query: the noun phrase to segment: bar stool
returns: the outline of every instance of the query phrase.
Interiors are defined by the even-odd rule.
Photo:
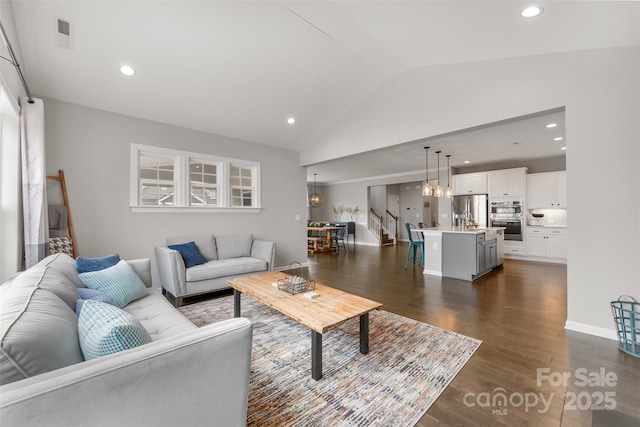
[[[410,242],[406,258],[405,266],[404,268],[406,269],[410,260],[412,260],[414,265],[415,265],[417,258],[417,250],[420,249],[420,264],[424,266],[424,241],[421,233],[415,233],[411,231],[416,229],[415,225],[408,223],[404,223],[409,237]],[[413,250],[413,255],[411,258],[411,253]]]

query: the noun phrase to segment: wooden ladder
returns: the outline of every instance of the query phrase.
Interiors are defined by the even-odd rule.
[[[69,234],[71,240],[73,251],[73,258],[76,258],[78,254],[77,251],[77,246],[74,231],[73,224],[69,202],[64,173],[62,170],[58,170],[58,175],[49,175],[45,178],[48,180],[60,182],[63,201],[65,207],[67,212],[67,220],[68,224]]]

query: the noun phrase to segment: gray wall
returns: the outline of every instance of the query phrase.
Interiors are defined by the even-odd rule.
[[[417,182],[404,183],[397,186],[400,190],[400,212],[399,223],[400,227],[399,236],[399,240],[409,241],[405,226],[406,223],[411,223],[417,227],[419,222],[432,222],[429,218],[431,214],[431,208],[424,208],[424,199],[422,195],[422,181]]]
[[[92,257],[117,252],[124,258],[153,258],[153,246],[163,244],[167,237],[203,233],[226,235],[238,233],[254,233],[254,238],[277,241],[275,268],[287,266],[292,260],[306,261],[306,170],[300,166],[297,152],[120,115],[45,98],[46,160],[49,175],[64,169],[80,256]],[[261,181],[263,210],[257,213],[195,212],[181,213],[132,213],[129,207],[130,171],[130,143],[135,143],[261,162]]]
[[[386,209],[387,205],[387,190],[386,186],[370,186],[369,189],[369,207],[373,209],[378,215],[385,216]]]
[[[458,174],[480,172],[495,170],[516,168],[523,167],[527,167],[528,169],[527,173],[537,173],[561,171],[566,171],[566,156],[564,155],[551,157],[535,159],[518,160],[514,161],[492,163],[455,168],[454,174]]]

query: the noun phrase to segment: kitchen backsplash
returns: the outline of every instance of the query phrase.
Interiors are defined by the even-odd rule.
[[[529,209],[527,216],[527,225],[540,226],[567,226],[567,209]],[[541,217],[534,217],[533,214],[540,215],[544,215]]]

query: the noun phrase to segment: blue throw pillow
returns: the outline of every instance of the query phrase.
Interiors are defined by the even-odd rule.
[[[79,315],[83,305],[86,300],[94,300],[104,302],[115,306],[116,302],[108,295],[100,291],[88,288],[77,288],[80,298],[76,301],[76,305],[75,310],[77,315]]]
[[[82,273],[94,271],[98,271],[116,265],[120,260],[119,254],[113,254],[104,257],[98,258],[90,258],[78,257],[76,260],[76,265],[78,273]]]
[[[78,274],[80,278],[87,288],[98,290],[108,295],[114,300],[117,307],[122,308],[131,302],[147,295],[146,287],[140,278],[129,264],[123,260],[113,266],[102,270]]]
[[[178,251],[181,255],[187,268],[197,265],[204,264],[208,261],[202,256],[194,242],[189,242],[182,244],[169,245],[168,248]]]
[[[84,304],[78,319],[78,329],[80,344],[85,360],[88,360],[136,347],[151,342],[151,338],[140,322],[130,314],[114,306],[96,300],[87,300]]]

